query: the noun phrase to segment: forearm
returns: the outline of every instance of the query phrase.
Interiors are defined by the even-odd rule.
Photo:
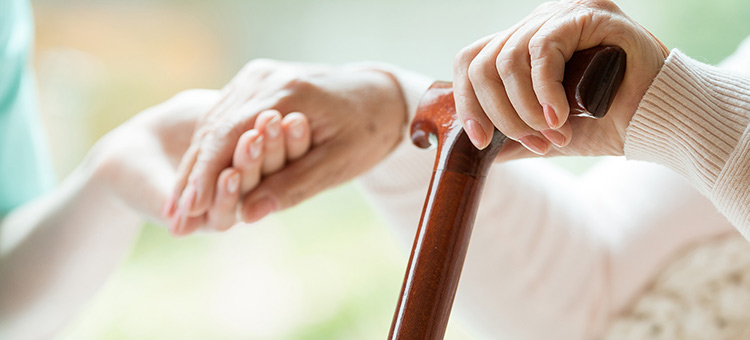
[[[674,50],[644,97],[627,131],[625,153],[628,158],[649,161],[665,165],[681,174],[713,202],[716,206],[746,238],[750,238],[750,187],[746,174],[750,169],[750,132],[748,128],[750,120],[750,78],[735,72],[730,72],[697,62]]]
[[[75,170],[57,189],[42,197],[14,210],[0,222],[0,338],[24,339],[29,338],[47,338],[78,310],[106,279],[130,248],[139,231],[140,219],[107,193],[106,189],[97,182],[96,172],[84,164]]]

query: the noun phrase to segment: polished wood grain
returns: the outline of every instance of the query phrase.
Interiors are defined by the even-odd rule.
[[[508,138],[496,130],[489,146],[481,151],[475,148],[457,120],[452,85],[447,82],[436,82],[427,92],[423,98],[411,126],[412,141],[419,147],[426,148],[432,144],[431,138],[437,141],[437,155],[428,192],[390,332],[389,339],[414,340],[443,338],[458,285],[485,179],[493,160]],[[571,107],[571,115],[599,118],[604,116],[610,105],[624,76],[625,66],[625,54],[619,47],[596,47],[591,49],[577,52],[566,65],[564,85]]]

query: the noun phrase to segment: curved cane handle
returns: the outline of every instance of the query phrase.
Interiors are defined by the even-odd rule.
[[[626,57],[625,53],[621,48],[614,46],[600,46],[576,52],[566,64],[565,73],[563,83],[570,107],[570,116],[601,118],[606,114],[619,88],[625,73]],[[419,147],[424,148],[431,146],[430,135],[435,135],[439,141],[444,139],[452,129],[460,128],[456,115],[455,104],[453,98],[452,83],[439,81],[433,84],[422,98],[415,117],[411,125],[411,136],[413,143]]]

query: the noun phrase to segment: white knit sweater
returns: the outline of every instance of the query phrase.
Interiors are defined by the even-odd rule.
[[[627,132],[625,151],[627,158],[649,162],[609,158],[578,178],[544,160],[534,159],[497,164],[492,168],[485,187],[454,308],[454,316],[464,319],[472,328],[489,339],[597,339],[692,338],[705,338],[706,334],[740,334],[750,321],[749,308],[738,308],[730,302],[750,302],[750,283],[743,281],[750,271],[750,247],[746,241],[731,243],[739,237],[733,225],[746,236],[750,236],[749,172],[750,134],[747,129],[750,104],[750,81],[737,73],[740,68],[750,69],[749,58],[735,57],[724,66],[734,69],[730,73],[695,61],[674,50],[644,98]],[[376,205],[381,208],[408,247],[414,236],[434,161],[434,153],[418,149],[405,141],[384,162],[363,177],[362,183]],[[394,67],[382,66],[400,80],[411,114],[432,80]],[[734,283],[732,293],[709,295],[700,292],[722,290]],[[750,44],[740,52],[750,57]],[[675,274],[686,288],[670,279]],[[692,261],[699,252],[711,254]],[[702,329],[708,333],[693,332],[690,327]],[[673,300],[654,298],[665,294]]]

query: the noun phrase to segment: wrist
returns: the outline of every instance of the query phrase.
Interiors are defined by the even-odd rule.
[[[665,165],[686,177],[703,193],[710,196],[718,177],[746,128],[747,121],[741,105],[748,100],[747,94],[742,91],[744,80],[737,76],[691,59],[678,51],[674,51],[669,57],[643,98],[626,131],[625,154],[628,158],[649,161]]]
[[[409,114],[408,105],[401,85],[393,73],[379,68],[371,68],[364,71],[374,73],[386,81],[379,82],[379,88],[381,94],[375,104],[382,103],[389,103],[390,110],[383,110],[383,114],[387,115],[386,119],[393,124],[390,125],[397,129],[396,137],[394,147],[401,142],[411,120],[411,116]]]
[[[129,145],[122,140],[118,140],[117,135],[122,126],[101,138],[91,149],[75,172],[80,176],[85,183],[82,188],[85,194],[96,198],[101,208],[113,211],[118,218],[141,219],[141,214],[134,210],[124,197],[128,193],[123,193],[118,188],[126,187],[134,183],[128,183],[127,165],[123,158],[124,145]]]

